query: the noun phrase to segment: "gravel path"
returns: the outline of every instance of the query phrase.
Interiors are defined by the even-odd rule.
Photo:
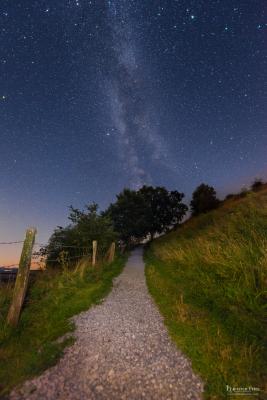
[[[75,333],[77,340],[74,345],[66,349],[64,356],[59,360],[58,364],[48,370],[39,377],[25,383],[20,390],[11,392],[10,400],[24,399],[35,400],[72,400],[97,399],[158,400],[177,399],[181,400],[202,398],[203,385],[199,378],[192,372],[190,363],[169,339],[163,320],[148,292],[145,281],[141,247],[132,253],[122,274],[115,280],[113,289],[104,302],[73,318],[77,327]]]

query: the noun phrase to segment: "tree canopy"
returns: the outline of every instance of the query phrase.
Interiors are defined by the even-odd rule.
[[[112,222],[107,215],[103,215],[98,212],[98,204],[93,203],[86,206],[84,210],[80,210],[70,206],[70,214],[68,218],[72,223],[65,227],[57,227],[53,233],[49,240],[48,246],[42,250],[42,255],[47,255],[47,263],[51,265],[58,264],[58,260],[61,253],[64,251],[71,260],[92,252],[92,241],[96,239],[104,252],[117,237],[114,230]]]
[[[136,191],[128,189],[123,190],[117,197],[117,201],[111,205],[106,212],[113,222],[115,230],[124,242],[128,243],[141,240],[145,238],[149,235],[153,238],[155,234],[160,234],[179,224],[188,209],[186,205],[181,202],[185,194],[175,191],[169,191],[163,187],[144,186]]]
[[[177,191],[169,191],[163,187],[144,186],[138,190],[124,189],[117,197],[116,201],[109,206],[107,210],[101,213],[98,209],[98,205],[94,203],[87,205],[84,210],[80,210],[71,206],[69,216],[70,224],[65,227],[57,227],[52,234],[46,247],[42,249],[40,254],[47,257],[47,263],[51,265],[58,265],[59,259],[64,254],[69,259],[76,259],[92,252],[92,241],[97,240],[99,245],[104,253],[108,248],[113,240],[118,240],[127,245],[139,242],[149,236],[153,239],[154,235],[163,233],[176,226],[180,223],[188,208],[182,201],[184,194]]]
[[[215,208],[217,208],[220,202],[218,198],[216,196],[216,192],[214,188],[213,187],[203,183],[199,185],[193,193],[191,202],[190,203],[191,211],[193,216],[203,213],[207,212]]]

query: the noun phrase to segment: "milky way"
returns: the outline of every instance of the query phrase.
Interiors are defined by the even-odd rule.
[[[111,117],[117,132],[118,154],[123,161],[125,170],[129,175],[129,185],[135,188],[139,187],[143,184],[153,184],[152,177],[145,167],[147,161],[144,157],[155,162],[155,169],[161,165],[167,168],[172,168],[173,164],[170,152],[163,138],[158,131],[158,122],[153,115],[155,112],[151,106],[151,100],[146,95],[145,86],[145,82],[148,78],[145,71],[150,68],[147,64],[145,69],[144,64],[141,45],[136,43],[134,30],[137,23],[133,16],[129,1],[108,1],[108,21],[112,35],[112,42],[111,46],[113,50],[111,66],[112,70],[110,81],[107,82],[107,93],[109,98],[111,110]]]
[[[221,197],[249,185],[256,176],[267,180],[267,144],[266,81],[267,59],[266,36],[267,29],[266,3],[259,0],[237,0],[1,0],[0,5],[0,137],[1,154],[0,195],[0,241],[21,239],[27,226],[36,226],[38,230],[38,241],[46,241],[54,226],[67,224],[68,206],[80,207],[95,200],[103,210],[124,187],[136,188],[143,184],[161,185],[186,193],[185,201],[189,202],[193,190],[202,182],[213,185]]]

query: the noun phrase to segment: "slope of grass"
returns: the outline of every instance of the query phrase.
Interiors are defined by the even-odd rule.
[[[145,255],[147,280],[149,288],[163,315],[167,326],[175,342],[192,360],[193,367],[202,377],[206,383],[205,396],[209,399],[218,399],[225,398],[226,385],[238,387],[256,386],[261,388],[260,398],[265,398],[267,367],[267,301],[267,190],[265,189],[257,193],[249,193],[246,197],[227,201],[218,209],[191,219],[176,231],[154,241],[147,250]]]
[[[12,293],[12,288],[4,286],[0,288],[0,396],[6,394],[13,387],[28,378],[38,374],[45,369],[55,363],[62,353],[63,349],[73,341],[71,337],[59,343],[58,338],[74,329],[74,325],[70,322],[69,318],[97,303],[107,294],[111,287],[113,278],[121,272],[126,259],[125,257],[118,257],[112,264],[108,264],[87,270],[82,279],[80,274],[66,271],[62,272],[45,271],[31,286],[28,292],[25,306],[17,329],[11,329],[6,326],[5,321]]]

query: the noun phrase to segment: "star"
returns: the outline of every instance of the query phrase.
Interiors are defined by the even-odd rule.
[[[262,8],[246,6],[237,1],[164,1],[104,0],[28,1],[18,0],[9,2],[2,0],[0,13],[2,37],[0,63],[0,104],[3,127],[0,134],[3,150],[0,160],[2,171],[1,192],[10,194],[10,209],[16,209],[16,198],[27,199],[27,190],[41,192],[44,204],[57,204],[49,221],[51,232],[57,219],[61,219],[67,204],[79,199],[83,202],[98,201],[101,208],[125,187],[148,180],[153,185],[160,185],[183,191],[188,197],[202,179],[224,190],[223,185],[235,183],[238,191],[242,182],[240,171],[245,178],[252,177],[256,170],[266,171],[266,144],[263,82],[266,68],[266,47],[262,36],[267,28]],[[34,203],[34,195],[24,211],[31,220],[30,210]],[[56,190],[53,180],[61,183],[60,190]],[[27,186],[23,187],[23,177],[27,177]],[[92,189],[97,186],[97,197]],[[36,167],[29,172],[33,163]],[[35,220],[42,227],[42,221]]]

